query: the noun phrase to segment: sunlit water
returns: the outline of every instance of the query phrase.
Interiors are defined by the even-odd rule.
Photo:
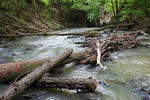
[[[98,80],[96,81],[106,81],[106,85],[102,84],[99,84],[96,90],[96,93],[91,93],[81,92],[77,93],[76,91],[65,90],[61,91],[58,89],[41,89],[33,88],[26,91],[31,92],[37,93],[42,95],[32,99],[30,100],[142,100],[142,95],[137,91],[136,91],[135,87],[139,87],[150,86],[150,48],[144,48],[140,47],[134,49],[121,51],[113,53],[112,55],[113,61],[111,62],[106,62],[103,64],[105,68],[105,71],[100,71],[99,67],[92,66],[88,65],[79,65],[69,64],[66,68],[62,74],[56,75],[56,77],[65,77],[69,78],[73,77],[78,78],[76,77],[85,78],[92,77],[96,79]],[[78,44],[74,44],[75,42],[79,42],[84,41],[84,37],[70,38],[65,37],[67,36],[52,36],[50,37],[26,37],[18,39],[11,41],[4,41],[0,47],[0,54],[9,59],[9,61],[23,61],[28,60],[37,59],[49,56],[53,56],[64,50],[64,49],[69,47],[74,49],[74,51],[79,51],[85,48],[80,48]],[[91,28],[78,28],[76,29],[67,29],[56,32],[68,33],[71,32],[78,32],[93,29]],[[0,85],[0,92],[2,92],[6,87],[5,85]],[[146,38],[147,43],[149,43],[150,37],[146,37],[145,40]],[[17,100],[21,100],[25,99],[20,96]],[[8,44],[11,43],[11,45],[9,46],[3,46]]]

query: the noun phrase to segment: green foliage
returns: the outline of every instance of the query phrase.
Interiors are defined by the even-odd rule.
[[[45,6],[48,6],[50,3],[50,1],[48,0],[39,0],[45,4]]]
[[[137,16],[140,18],[144,17],[145,15],[145,14],[142,9],[138,9],[134,10],[130,9],[124,9],[126,10],[122,10],[122,13],[123,15],[120,20],[123,21],[132,17]]]
[[[104,7],[107,1],[108,0],[87,0],[88,4],[88,8],[87,11],[89,12],[88,17],[89,20],[90,18],[90,21],[94,21],[92,20],[99,18],[101,15],[101,8]]]
[[[88,6],[85,4],[89,3],[85,0],[74,0],[74,2],[71,8],[74,9],[81,10],[85,10],[86,11]]]
[[[33,9],[36,4],[37,9],[36,7],[37,12],[39,12],[39,14],[41,10],[44,17],[45,15],[46,19],[51,19],[51,15],[50,12],[55,12],[57,8],[58,9],[63,13],[68,13],[74,10],[82,10],[88,13],[88,17],[87,17],[90,21],[97,20],[103,16],[103,14],[108,13],[112,15],[113,15],[114,18],[119,18],[120,21],[124,21],[133,17],[136,16],[140,18],[144,17],[145,16],[150,16],[149,14],[150,10],[150,0],[3,0],[2,4],[1,2],[1,7],[5,9],[11,16],[18,16],[18,11],[17,13],[16,9],[21,9],[29,5],[32,6]],[[22,20],[23,16],[20,15],[19,16]],[[41,5],[43,6],[38,6]]]
[[[136,16],[140,18],[144,17],[144,16],[148,15],[148,12],[150,12],[150,0],[87,0],[88,4],[88,10],[87,10],[89,14],[88,13],[89,17],[88,17],[92,22],[94,19],[98,19],[101,18],[103,10],[104,10],[103,7],[105,7],[105,13],[113,13],[114,17],[117,17],[116,14],[119,16],[121,22],[122,21],[123,21],[127,19],[134,18],[132,17]],[[117,7],[119,11],[118,12],[116,11]],[[119,6],[116,6],[116,2],[117,4]]]

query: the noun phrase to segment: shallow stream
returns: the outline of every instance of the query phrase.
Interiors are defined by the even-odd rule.
[[[137,48],[135,48],[130,50],[126,50],[113,53],[112,55],[113,61],[111,62],[106,62],[103,64],[105,68],[105,71],[100,71],[99,67],[92,66],[88,65],[81,65],[69,64],[63,72],[55,76],[58,77],[69,77],[67,78],[76,77],[85,78],[92,77],[96,79],[101,82],[98,86],[96,90],[96,93],[76,92],[77,91],[64,90],[60,91],[59,89],[41,89],[29,88],[28,93],[36,93],[40,94],[40,96],[30,99],[31,100],[142,100],[144,95],[141,91],[137,90],[141,87],[146,87],[150,86],[150,47],[147,48],[141,47]],[[1,45],[0,46],[0,55],[4,57],[10,62],[23,61],[36,59],[43,58],[49,56],[53,56],[62,51],[66,48],[69,47],[74,49],[74,51],[79,51],[85,49],[79,47],[80,45],[79,44],[75,44],[75,42],[80,42],[84,41],[84,37],[67,38],[67,36],[51,36],[47,37],[39,36],[34,36],[32,37],[27,37],[21,38],[11,41],[2,41]],[[67,29],[58,31],[57,32],[65,33],[74,32],[79,32],[87,30],[91,30],[93,28],[75,28],[71,29]],[[140,37],[145,39],[144,41],[148,43],[150,43],[150,37],[148,36],[146,37]],[[7,86],[3,85],[0,85],[0,92],[2,92]],[[18,100],[22,100],[26,99],[19,96],[17,98]],[[118,33],[122,33],[121,31]]]

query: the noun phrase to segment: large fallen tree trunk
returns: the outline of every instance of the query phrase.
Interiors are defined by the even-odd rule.
[[[91,78],[59,78],[47,77],[45,78],[41,78],[38,82],[33,85],[34,86],[38,87],[53,88],[68,89],[72,90],[76,90],[91,91],[95,91],[96,88],[98,84],[96,80]]]
[[[5,91],[0,94],[0,100],[10,100],[15,96],[20,93],[29,86],[35,81],[39,79],[42,75],[50,70],[54,67],[55,67],[55,65],[59,63],[63,60],[67,58],[73,51],[72,49],[69,49],[67,50],[63,53],[55,57],[54,58],[54,59],[46,61],[43,65],[36,68],[24,77],[16,82],[12,83]]]
[[[23,73],[27,72],[28,71],[32,70],[42,64],[46,61],[53,58],[54,57],[48,57],[46,58],[35,60],[23,62],[16,62],[12,63],[0,64],[0,83],[13,80],[15,78]],[[58,66],[62,66],[64,65],[78,60],[81,59],[87,55],[87,52],[90,52],[90,50],[88,51],[84,51],[73,53],[66,59],[58,64],[57,63],[56,67]]]

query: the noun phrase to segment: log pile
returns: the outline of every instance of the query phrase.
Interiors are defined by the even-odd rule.
[[[68,57],[73,51],[72,49],[69,49],[67,50],[63,53],[55,57],[51,60],[46,61],[43,65],[36,68],[28,74],[19,80],[18,80],[10,85],[4,92],[0,94],[0,100],[10,100],[15,96],[20,93],[25,89],[30,86],[30,85],[41,77],[43,76],[43,74],[47,72],[56,66],[56,64],[60,63],[60,62]]]
[[[97,86],[97,82],[96,80],[91,78],[89,79],[69,79],[51,78],[41,78],[45,73],[51,70],[58,65],[59,65],[59,63],[66,59],[72,54],[73,50],[74,49],[67,49],[66,51],[61,54],[57,55],[57,56],[52,58],[45,61],[45,63],[31,71],[26,74],[28,75],[21,76],[15,80],[12,84],[10,84],[6,90],[0,94],[0,100],[10,100],[14,97],[19,94],[36,81],[37,81],[36,87],[37,86],[59,88],[75,89],[78,90],[78,89],[83,90],[93,91],[95,90]]]
[[[119,51],[122,50],[129,49],[139,46],[141,46],[142,45],[137,37],[140,35],[144,35],[145,33],[141,31],[137,31],[129,34],[115,35],[112,36],[112,37],[104,39],[90,39],[81,46],[86,47],[87,47],[88,50],[90,48],[92,51],[93,52],[86,55],[88,56],[84,56],[86,57],[80,62],[83,63],[96,63],[96,60],[97,62],[100,66],[102,69],[102,65],[100,63],[104,61],[108,61],[112,60],[110,56],[110,52],[111,53],[115,51]],[[98,61],[99,60],[101,61]]]

